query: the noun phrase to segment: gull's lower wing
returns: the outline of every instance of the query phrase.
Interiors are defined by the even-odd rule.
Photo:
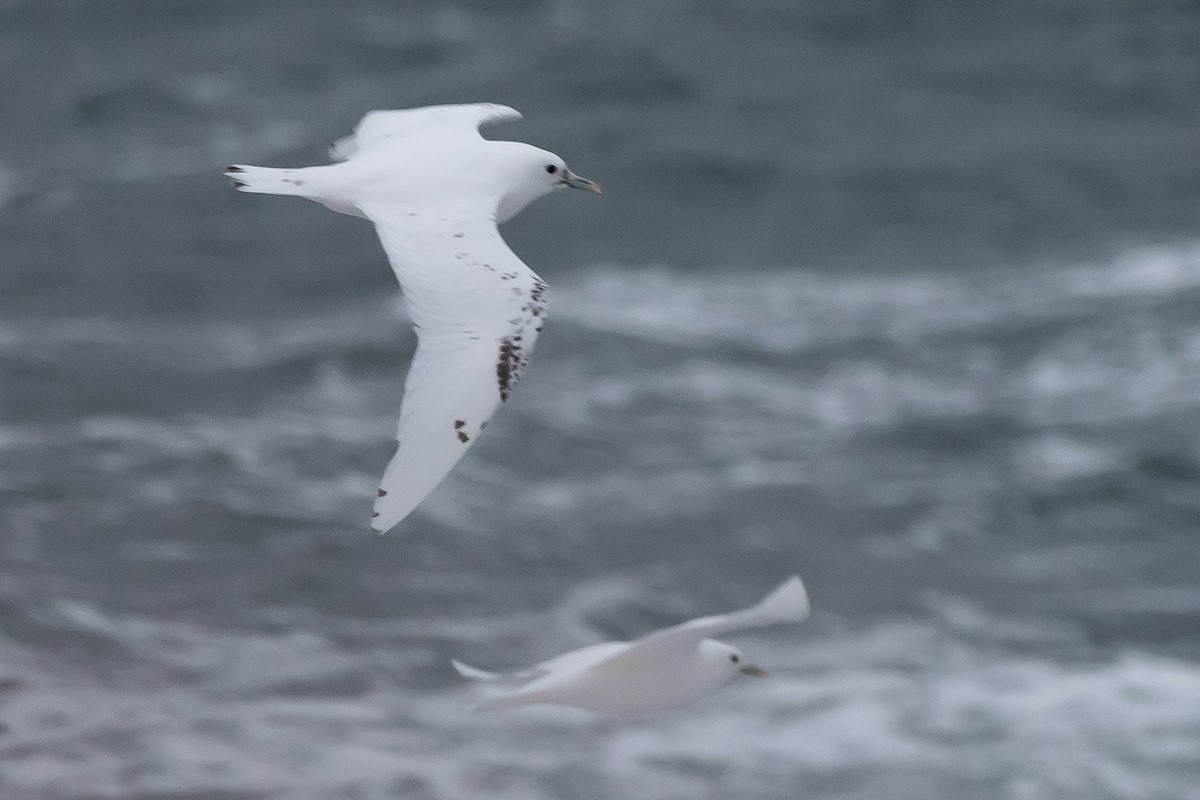
[[[491,685],[498,689],[511,691],[519,688],[528,682],[544,675],[545,671],[537,667],[510,673],[499,673],[486,671],[451,658],[451,663],[454,668],[463,678],[473,681]]]
[[[518,381],[545,319],[545,285],[504,243],[487,209],[474,209],[440,212],[385,205],[364,205],[360,210],[375,224],[379,238],[398,279],[419,340],[405,383],[397,433],[398,447],[383,476],[374,509],[371,527],[385,532],[405,517],[439,484],[468,449]]]
[[[580,672],[615,655],[626,650],[631,646],[629,642],[602,642],[565,653],[540,663],[533,668],[541,675],[549,676]]]
[[[630,647],[628,642],[603,642],[565,653],[525,669],[506,673],[489,672],[452,659],[451,664],[461,676],[470,680],[491,684],[499,688],[512,691],[527,688],[532,685],[540,686],[543,679],[557,680],[563,677],[580,673],[595,664]]]
[[[547,691],[552,694],[563,687],[572,685],[583,675],[598,665],[607,663],[631,647],[628,642],[605,642],[592,645],[562,654],[521,672],[510,675],[517,681],[506,686],[498,682],[491,683],[496,689],[479,704],[479,708],[499,708],[522,705],[545,700]]]

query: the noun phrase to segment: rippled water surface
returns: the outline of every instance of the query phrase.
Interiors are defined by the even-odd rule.
[[[1200,9],[1189,3],[587,2],[460,3],[57,0],[0,4],[0,563],[0,800],[592,798],[1200,800],[1200,160]],[[605,187],[604,198],[557,195],[537,203],[504,230],[515,250],[551,284],[551,320],[522,384],[470,454],[413,516],[382,538],[366,528],[377,479],[388,457],[412,336],[371,226],[294,199],[235,195],[219,175],[225,163],[310,164],[367,109],[486,99],[520,107],[527,121],[490,132],[551,148]],[[751,603],[792,571],[806,578],[816,611],[808,623],[733,637],[772,672],[677,713],[613,722],[553,708],[481,715],[448,660],[518,668],[564,650]]]

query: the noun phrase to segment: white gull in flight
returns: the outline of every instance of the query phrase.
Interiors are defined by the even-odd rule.
[[[537,704],[565,705],[610,714],[631,714],[681,706],[703,698],[741,675],[761,676],[766,674],[760,667],[747,662],[739,649],[709,637],[738,630],[789,622],[800,622],[808,616],[810,608],[806,591],[798,576],[792,576],[756,605],[740,611],[700,618],[656,631],[632,642],[606,642],[571,651],[519,672],[503,674],[487,672],[453,660],[452,664],[463,677],[483,683],[493,691],[479,704],[479,708],[503,708]]]
[[[464,104],[367,113],[350,136],[336,142],[329,151],[334,164],[293,169],[232,165],[225,174],[241,192],[304,196],[338,212],[364,217],[373,223],[402,290],[419,341],[404,386],[397,437],[398,447],[382,478],[372,516],[372,527],[382,533],[405,518],[449,473],[517,383],[545,321],[545,283],[507,247],[496,227],[539,197],[561,187],[601,191],[594,182],[574,174],[558,156],[525,143],[484,139],[478,132],[481,124],[522,118],[513,108],[492,104]]]

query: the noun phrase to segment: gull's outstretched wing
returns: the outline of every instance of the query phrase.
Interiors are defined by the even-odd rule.
[[[419,341],[405,383],[397,434],[398,448],[382,477],[371,526],[382,533],[408,515],[449,473],[517,383],[545,319],[545,284],[504,243],[494,221],[494,211],[475,207],[447,213],[393,205],[359,206],[374,225],[399,282]]]
[[[628,649],[596,664],[592,669],[606,669],[612,667],[638,669],[641,662],[652,664],[661,663],[659,659],[672,658],[674,652],[694,649],[702,640],[715,637],[733,631],[789,622],[800,622],[809,615],[810,607],[806,591],[799,577],[793,575],[757,604],[742,610],[724,614],[703,617],[653,632],[633,642]]]
[[[578,673],[607,658],[630,647],[629,642],[605,642],[588,646],[562,654],[526,669],[514,672],[500,673],[488,672],[452,659],[451,664],[461,676],[470,680],[493,684],[506,689],[514,689],[521,688],[540,678],[570,673]]]
[[[452,660],[453,667],[465,678],[485,683],[484,697],[474,707],[481,710],[494,709],[522,705],[536,697],[546,688],[569,683],[596,665],[604,663],[615,655],[627,651],[630,647],[629,642],[605,642],[592,645],[562,654],[532,667],[518,672],[497,674],[483,671]]]
[[[333,143],[329,150],[330,159],[343,161],[390,140],[442,130],[453,131],[477,131],[482,125],[505,120],[521,120],[522,114],[507,106],[487,103],[473,104],[441,105],[399,110],[380,110],[368,112],[356,126],[354,133]]]

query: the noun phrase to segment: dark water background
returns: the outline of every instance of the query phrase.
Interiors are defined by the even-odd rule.
[[[186,800],[440,798],[1197,800],[1200,789],[1200,6],[1193,2],[1046,0],[1038,2],[337,2],[50,0],[0,3],[0,790],[2,800]],[[411,519],[381,539],[365,523],[387,457],[412,337],[371,227],[299,200],[237,196],[219,175],[224,163],[311,164],[368,109],[474,100],[510,103],[528,119],[492,132],[550,148],[605,187],[604,198],[554,195],[506,227],[512,247],[552,285],[551,321],[525,380],[478,446]],[[816,611],[808,623],[733,638],[773,673],[681,712],[616,725],[554,711],[478,715],[448,658],[502,668],[755,600],[793,570],[807,579]]]

